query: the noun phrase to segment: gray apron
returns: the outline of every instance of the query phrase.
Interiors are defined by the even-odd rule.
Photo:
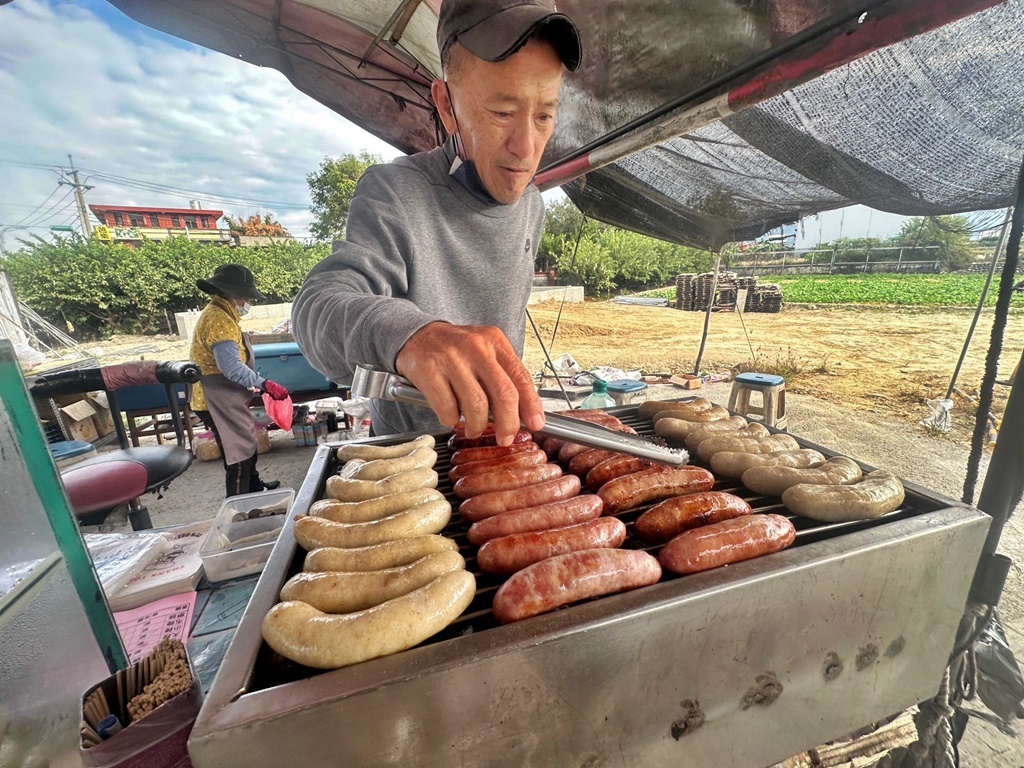
[[[225,462],[230,465],[244,461],[255,454],[258,446],[256,424],[249,410],[249,406],[252,396],[252,390],[230,381],[220,373],[201,376],[201,382],[208,409],[217,427],[223,449]],[[248,335],[243,333],[243,342],[247,355],[247,366],[252,367],[254,356]]]

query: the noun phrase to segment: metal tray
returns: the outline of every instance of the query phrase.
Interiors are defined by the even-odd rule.
[[[320,447],[195,725],[189,750],[196,768],[241,764],[249,768],[296,763],[313,766],[609,766],[700,765],[761,768],[885,717],[936,694],[990,519],[976,510],[908,483],[905,506],[877,521],[830,525],[799,519],[797,542],[790,550],[686,578],[667,575],[652,587],[593,600],[508,626],[498,626],[490,614],[490,600],[502,578],[479,574],[477,600],[450,629],[415,649],[339,670],[319,672],[276,660],[260,637],[261,620],[303,555],[292,534],[294,516],[308,510],[335,469],[332,445]],[[733,481],[723,481],[715,489],[738,491],[760,511],[784,512],[776,499],[754,496]],[[472,571],[474,548],[465,541],[466,524],[456,519],[445,533],[457,539]],[[631,405],[609,410],[644,433],[652,430]],[[449,454],[442,448],[437,470],[445,478]],[[623,518],[629,527],[642,510]],[[374,441],[398,443],[410,435]],[[630,536],[625,546],[641,546]]]

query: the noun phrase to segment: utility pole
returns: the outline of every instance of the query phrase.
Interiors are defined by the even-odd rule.
[[[92,228],[83,192],[92,189],[92,187],[84,185],[79,181],[78,171],[73,164],[72,155],[68,155],[71,166],[70,176],[72,176],[70,181],[62,177],[59,183],[62,185],[68,185],[73,187],[80,220],[84,236],[88,238],[92,236]]]

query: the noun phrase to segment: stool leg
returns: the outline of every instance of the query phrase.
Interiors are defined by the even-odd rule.
[[[728,408],[730,411],[737,412],[737,408],[741,387],[742,386],[734,383],[730,393],[730,396],[728,404]]]
[[[738,395],[737,411],[740,415],[746,417],[746,416],[750,409],[750,390],[743,386]]]
[[[776,393],[774,389],[770,389],[762,392],[763,404],[763,421],[766,426],[772,427],[776,426],[777,406],[776,397]]]

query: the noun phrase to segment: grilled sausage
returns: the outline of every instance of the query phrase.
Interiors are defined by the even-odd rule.
[[[639,417],[650,419],[660,412],[667,411],[675,411],[682,415],[677,417],[685,419],[690,415],[711,409],[713,405],[711,401],[701,397],[690,401],[682,402],[648,401],[641,403],[638,408]]]
[[[468,530],[467,536],[470,543],[480,545],[489,540],[512,534],[566,527],[600,517],[604,507],[600,497],[594,494],[584,494],[575,497],[547,504],[504,512],[473,523]]]
[[[532,564],[551,557],[581,550],[620,547],[626,538],[626,527],[622,521],[613,517],[601,517],[592,520],[561,528],[512,534],[487,541],[480,547],[477,557],[477,562],[481,570],[487,573],[509,574],[520,570]]]
[[[781,550],[791,545],[795,538],[795,529],[789,518],[773,514],[755,514],[728,520],[682,532],[667,543],[660,552],[658,559],[665,568],[676,573],[690,574],[749,559]]]
[[[454,482],[470,475],[486,473],[539,465],[545,463],[546,457],[541,450],[531,450],[511,454],[503,457],[487,460],[466,462],[452,467],[449,473],[449,479]]]
[[[559,477],[563,474],[561,467],[553,462],[539,465],[472,475],[460,479],[453,485],[453,492],[459,499],[467,499],[487,493],[517,489]]]
[[[674,497],[661,502],[642,514],[635,522],[634,531],[641,540],[648,544],[657,544],[664,543],[685,530],[751,514],[752,510],[748,502],[732,494],[713,491],[709,491]]]
[[[449,625],[463,613],[475,596],[475,579],[470,573],[461,570],[441,576],[426,586],[363,611],[340,615],[325,614],[302,602],[293,601],[276,604],[267,614],[262,623],[262,637],[274,651],[291,660],[309,667],[327,669],[342,667],[408,649],[429,638]]]
[[[586,487],[590,490],[596,492],[606,483],[616,478],[656,466],[657,462],[651,460],[630,455],[621,455],[608,459],[595,467],[586,475]]]
[[[405,565],[432,554],[449,551],[457,551],[458,547],[454,541],[444,536],[430,534],[394,540],[375,545],[355,548],[321,547],[307,553],[302,570],[311,572],[330,571],[340,571],[344,572],[380,570]]]
[[[460,516],[472,523],[508,511],[547,504],[573,497],[578,494],[582,486],[580,479],[572,474],[563,476],[532,485],[510,490],[485,493],[466,500],[459,507]]]
[[[478,437],[468,437],[465,433],[465,422],[459,422],[453,428],[453,433],[447,444],[452,451],[466,448],[492,446],[497,446],[497,440],[493,424],[489,424]],[[513,438],[513,444],[532,441],[532,433],[520,429]]]
[[[710,422],[689,421],[678,417],[675,412],[659,412],[656,416],[660,417],[654,424],[654,430],[656,434],[678,443],[684,443],[687,436],[695,431],[705,429],[719,432],[734,431],[746,426],[748,422],[743,416],[732,416],[726,419]]]
[[[574,457],[583,453],[591,449],[591,446],[581,444],[572,442],[566,442],[560,449],[558,455],[558,461],[563,464],[567,465]]]
[[[820,452],[809,449],[795,449],[797,450],[776,451],[764,454],[755,454],[731,451],[718,452],[711,457],[710,464],[712,471],[717,475],[732,478],[740,478],[746,470],[756,466],[814,467],[824,463],[825,458]]]
[[[444,529],[451,517],[451,507],[447,500],[426,502],[404,511],[370,522],[346,524],[333,522],[319,517],[303,516],[296,519],[294,529],[296,541],[305,549],[310,550],[322,547],[335,547],[348,548],[369,546],[391,540],[427,534],[435,534]]]
[[[380,459],[367,461],[359,459],[354,459],[345,463],[339,473],[339,477],[374,481],[383,479],[389,476],[419,468],[432,468],[437,460],[437,453],[431,448],[421,447],[404,456],[390,459]]]
[[[549,437],[544,439],[541,444],[541,448],[551,462],[557,460],[561,447],[567,442],[559,438]]]
[[[288,580],[282,588],[280,595],[282,601],[298,600],[326,613],[350,613],[366,609],[425,586],[443,574],[465,569],[465,560],[457,551],[447,551],[425,556],[407,565],[372,571],[340,572],[300,572]]]
[[[685,415],[686,420],[694,422],[708,423],[731,418],[729,411],[725,407],[716,405],[709,409],[702,411]],[[655,423],[665,418],[677,418],[681,414],[677,411],[658,411],[651,420]]]
[[[861,481],[850,485],[830,486],[802,484],[791,487],[782,494],[783,504],[791,511],[800,516],[824,522],[841,522],[876,518],[896,509],[903,503],[905,495],[902,483],[892,474],[883,470],[877,470],[870,473]]]
[[[430,435],[421,435],[414,440],[389,446],[354,444],[343,445],[337,449],[336,455],[338,460],[344,462],[354,459],[358,459],[367,461],[385,459],[390,459],[405,456],[420,448],[428,448],[433,449],[435,445],[435,439]]]
[[[862,477],[862,470],[854,461],[846,457],[835,457],[814,468],[770,467],[754,467],[743,473],[741,480],[744,485],[754,492],[768,496],[780,496],[790,487],[803,483],[822,485],[847,485],[859,481]]]
[[[585,479],[587,473],[591,469],[607,459],[625,455],[620,452],[613,451],[595,448],[590,449],[581,453],[571,459],[568,466],[569,471]]]
[[[547,612],[580,600],[634,589],[656,583],[660,579],[662,571],[657,559],[643,551],[615,549],[593,549],[552,557],[534,564],[512,575],[496,592],[491,610],[500,623],[509,623]]]
[[[351,502],[362,501],[421,488],[436,488],[438,480],[437,472],[429,468],[420,468],[397,474],[377,481],[351,479],[334,476],[327,479],[325,486],[325,495],[338,501]]]
[[[311,505],[309,514],[339,523],[359,523],[373,521],[400,512],[429,501],[443,501],[445,497],[441,492],[431,488],[421,488],[416,490],[393,494],[359,502],[342,502],[331,499],[318,500]]]
[[[691,431],[684,440],[686,447],[691,451],[696,451],[701,443],[705,440],[714,437],[767,437],[772,433],[762,424],[758,422],[751,422],[741,428],[733,430],[719,430],[702,428]]]
[[[539,447],[535,442],[527,441],[520,443],[515,443],[509,446],[487,446],[457,450],[451,455],[450,463],[452,467],[466,463],[497,459],[523,452],[537,451]]]
[[[605,484],[598,492],[604,503],[606,515],[615,514],[639,506],[644,503],[663,499],[668,497],[711,490],[714,484],[714,478],[711,473],[704,469],[692,466],[674,467],[657,466],[615,479]]]
[[[622,425],[622,421],[615,416],[600,409],[575,409],[569,410],[553,411],[558,415],[599,424],[611,427]]]
[[[696,453],[707,462],[715,453],[722,451],[733,451],[753,453],[768,453],[783,450],[794,450],[800,447],[794,438],[786,434],[778,433],[763,437],[734,437],[728,436],[712,437],[705,440],[698,446]]]

